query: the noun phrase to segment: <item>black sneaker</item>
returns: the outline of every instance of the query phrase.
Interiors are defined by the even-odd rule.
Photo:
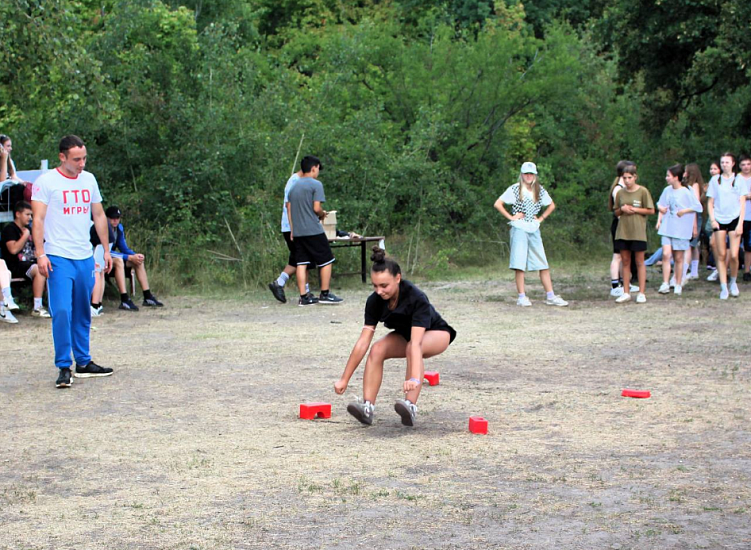
[[[71,376],[71,368],[63,368],[59,370],[59,375],[56,382],[56,388],[66,388],[71,387],[72,383]]]
[[[131,299],[129,299],[125,301],[122,301],[119,307],[119,309],[124,310],[134,311],[138,311],[140,309],[134,303]]]
[[[76,367],[74,376],[77,378],[103,377],[113,375],[113,369],[111,368],[102,367],[91,361],[86,366],[78,365]]]
[[[145,307],[163,307],[163,303],[161,302],[152,294],[149,298],[145,298],[143,301],[142,305]],[[138,309],[137,307],[136,310]]]
[[[276,281],[272,281],[268,286],[272,293],[275,299],[282,303],[286,303],[286,298],[283,287],[281,287]]]
[[[312,295],[312,293],[307,293],[305,296],[301,296],[298,303],[299,306],[303,306],[314,305],[319,303],[319,299]]]
[[[751,273],[744,273],[743,276],[743,280],[744,282],[748,282],[751,281]]]
[[[330,291],[327,295],[322,294],[321,293],[317,301],[321,304],[338,304],[344,301],[343,299],[338,297]]]

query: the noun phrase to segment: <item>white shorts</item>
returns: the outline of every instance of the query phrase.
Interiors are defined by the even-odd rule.
[[[97,245],[94,250],[95,273],[99,273],[103,272],[105,263],[104,260],[104,251],[102,245]]]
[[[687,251],[690,247],[690,240],[686,239],[672,238],[673,237],[661,236],[661,246],[669,246],[675,251]]]
[[[521,229],[511,227],[510,232],[510,239],[511,243],[510,252],[510,269],[525,271],[536,271],[549,269],[539,229],[533,233],[529,233]]]

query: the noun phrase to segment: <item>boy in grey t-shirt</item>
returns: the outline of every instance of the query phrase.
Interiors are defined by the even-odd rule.
[[[296,275],[300,295],[299,306],[318,304],[339,304],[342,300],[329,291],[332,269],[332,265],[335,260],[321,224],[326,215],[321,205],[325,200],[322,183],[316,179],[323,167],[317,157],[307,156],[301,161],[302,176],[289,191],[287,209],[290,225],[291,239],[295,244],[295,253],[297,265]],[[315,264],[319,269],[321,288],[320,296],[316,299],[310,292],[306,292],[307,268],[311,264]]]

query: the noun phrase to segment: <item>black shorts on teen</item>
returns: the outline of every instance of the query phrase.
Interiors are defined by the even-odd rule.
[[[334,262],[335,260],[325,233],[315,235],[298,237],[294,237],[296,261],[296,265],[314,265],[320,268]]]
[[[751,251],[751,220],[744,220],[743,225],[743,238],[742,243],[743,245],[743,249],[747,252]]]
[[[611,232],[611,238],[613,245],[613,253],[616,254],[620,252],[620,248],[617,247],[617,242],[615,237],[619,221],[617,217],[614,216],[612,221],[610,230]]]
[[[647,242],[638,240],[626,240],[620,239],[615,241],[614,245],[621,251],[644,252],[647,248]]]
[[[289,232],[282,232],[283,236],[289,252],[288,265],[293,266],[297,266],[296,255],[296,247],[294,241],[292,241],[290,237],[291,233]]]
[[[13,269],[9,269],[11,274],[12,278],[24,278],[32,280],[32,277],[28,275],[30,269],[36,262],[23,261],[19,261]]]
[[[449,333],[450,338],[449,345],[454,341],[457,335],[456,331],[449,325],[444,322],[442,326],[438,326],[433,328],[427,329],[426,332],[435,331],[443,331]],[[394,330],[392,333],[397,334],[401,336],[409,343],[411,339],[411,331],[407,332]]]
[[[719,227],[718,229],[714,229],[715,233],[717,231],[722,231],[731,232],[735,231],[738,225],[739,219],[739,218],[734,219],[734,220],[727,224],[719,223]],[[744,229],[745,231],[745,226]]]

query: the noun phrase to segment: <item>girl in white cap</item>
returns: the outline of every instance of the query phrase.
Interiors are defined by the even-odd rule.
[[[555,205],[547,191],[539,183],[537,177],[537,168],[533,162],[524,162],[521,168],[519,181],[508,188],[495,203],[495,208],[509,220],[510,229],[510,269],[514,270],[518,296],[517,305],[525,307],[532,305],[525,293],[524,275],[526,271],[538,271],[543,286],[546,292],[545,304],[553,306],[567,306],[569,303],[554,294],[550,273],[540,233],[540,224],[545,221],[555,209]],[[506,209],[505,204],[512,204],[512,214]],[[543,213],[539,215],[543,207],[546,207]]]

